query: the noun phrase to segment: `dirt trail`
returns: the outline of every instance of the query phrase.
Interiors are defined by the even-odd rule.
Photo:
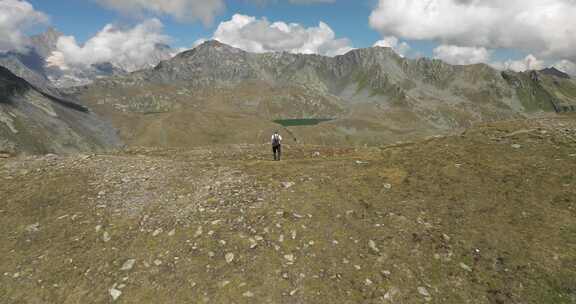
[[[344,148],[286,145],[283,162],[273,162],[267,145],[199,148],[192,150],[132,149],[121,154],[28,157],[0,159],[0,234],[0,303],[431,303],[576,303],[576,119],[563,118],[498,123],[473,128],[458,136],[438,137],[411,143],[375,148]]]

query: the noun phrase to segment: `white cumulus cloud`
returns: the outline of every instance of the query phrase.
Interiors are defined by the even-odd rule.
[[[523,71],[532,70],[539,70],[544,68],[548,65],[544,61],[537,58],[531,54],[523,58],[516,60],[509,60],[501,62],[492,62],[491,65],[495,68],[502,70],[510,70],[519,72]]]
[[[440,45],[433,50],[434,56],[436,58],[444,61],[451,64],[458,65],[465,65],[481,63],[488,63],[491,56],[491,52],[485,48],[481,47],[463,47],[451,45]]]
[[[48,21],[48,17],[43,13],[35,10],[33,6],[28,1],[12,0],[0,0],[0,51],[11,51],[9,50],[24,51],[28,42],[28,38],[23,31],[32,26],[40,24],[46,24]]]
[[[128,71],[131,71],[150,66],[165,58],[158,58],[157,45],[167,43],[170,39],[162,33],[163,25],[158,19],[149,19],[137,25],[132,28],[124,29],[119,28],[111,24],[106,25],[103,29],[81,46],[73,36],[64,36],[60,37],[57,43],[57,49],[47,61],[62,68],[73,67],[82,68],[98,63],[109,62]]]
[[[326,24],[321,21],[317,27],[305,27],[297,23],[271,22],[264,18],[260,19],[250,16],[235,14],[231,20],[220,23],[213,36],[214,39],[230,45],[247,51],[260,53],[265,52],[286,51],[294,53],[315,54],[320,54],[330,56],[342,54],[352,49],[349,39],[337,39],[333,30]]]
[[[571,0],[414,0],[380,0],[370,16],[370,25],[385,35],[390,35],[409,40],[433,40],[442,44],[474,47],[519,49],[543,58],[576,60],[576,7],[576,1]]]
[[[404,42],[400,42],[398,38],[393,36],[388,36],[376,42],[373,46],[378,47],[384,47],[391,48],[402,57],[406,56],[406,55],[411,48],[408,43]]]
[[[97,2],[106,7],[127,15],[146,15],[161,16],[166,15],[174,17],[178,22],[192,22],[200,20],[205,24],[211,24],[215,16],[224,11],[226,6],[224,0],[97,0]]]

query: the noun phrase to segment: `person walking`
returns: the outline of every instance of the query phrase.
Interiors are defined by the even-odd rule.
[[[275,131],[271,139],[272,146],[272,150],[274,155],[274,160],[276,161],[280,161],[281,156],[281,152],[282,148],[281,149],[282,140],[282,136],[277,132],[279,131]]]

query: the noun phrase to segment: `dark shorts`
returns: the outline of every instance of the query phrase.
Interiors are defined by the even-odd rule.
[[[273,152],[276,159],[276,155],[278,155],[278,159],[280,157],[281,153],[281,145],[277,145],[279,146],[273,146],[272,149]]]

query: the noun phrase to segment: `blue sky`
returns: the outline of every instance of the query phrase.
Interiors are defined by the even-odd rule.
[[[260,18],[264,17],[271,21],[283,21],[289,23],[298,23],[308,27],[317,26],[320,21],[327,23],[334,31],[338,37],[350,39],[354,47],[369,47],[382,37],[378,32],[370,27],[368,18],[376,3],[369,0],[346,0],[333,3],[324,3],[300,5],[291,4],[285,1],[261,5],[248,1],[227,1],[227,8],[223,14],[216,16],[215,22],[211,25],[204,25],[200,22],[181,23],[168,16],[159,17],[165,27],[165,33],[173,38],[172,47],[189,47],[199,38],[210,37],[219,23],[230,19],[232,15],[239,13]],[[51,24],[66,35],[74,35],[79,42],[84,42],[93,36],[105,25],[109,23],[128,25],[139,22],[138,18],[123,15],[103,7],[91,0],[28,0],[36,9],[49,15]],[[419,52],[430,55],[433,44],[429,42],[420,42],[414,44]]]
[[[518,70],[537,69],[553,65],[572,74],[576,74],[576,6],[576,2],[563,0],[493,0],[473,1],[449,0],[184,0],[0,0],[0,9],[4,5],[4,16],[0,13],[0,26],[8,30],[0,31],[0,51],[7,48],[20,49],[26,44],[22,34],[12,35],[11,30],[28,34],[51,25],[73,39],[66,39],[60,46],[60,59],[69,63],[87,62],[92,63],[122,55],[128,61],[143,61],[150,54],[145,51],[157,43],[167,43],[176,48],[190,48],[201,39],[217,39],[227,44],[253,52],[286,51],[297,53],[316,53],[330,56],[342,54],[354,48],[370,47],[374,45],[390,47],[403,56],[410,57],[424,56],[437,58],[452,64],[466,64],[485,63],[497,68]],[[11,7],[20,7],[15,15],[5,13]],[[25,7],[24,3],[34,6],[32,10]],[[43,14],[49,17],[49,23],[44,20]]]

